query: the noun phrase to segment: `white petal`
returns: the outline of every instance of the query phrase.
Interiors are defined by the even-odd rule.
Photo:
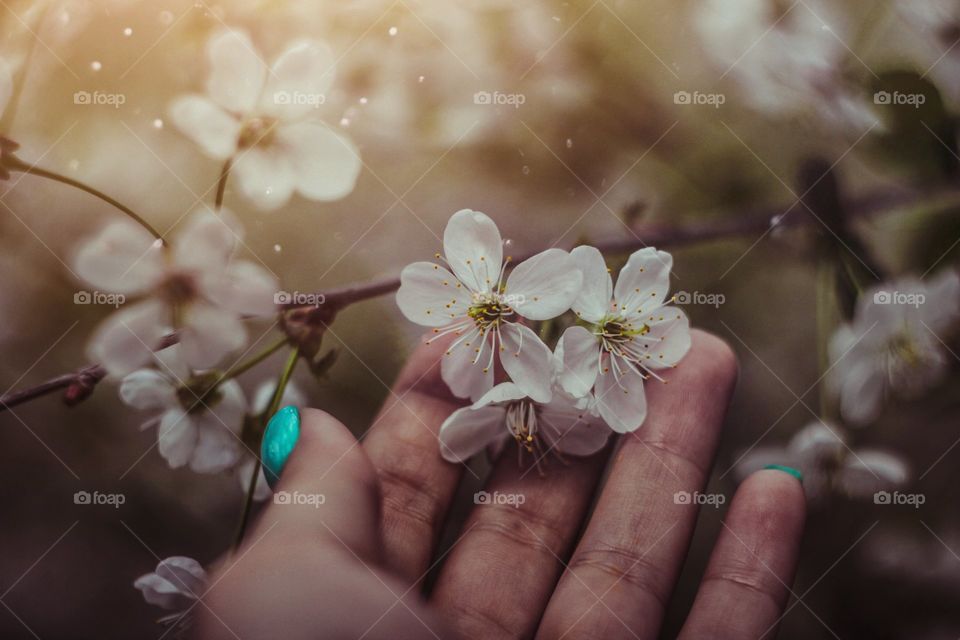
[[[498,285],[503,258],[502,240],[496,225],[485,213],[464,209],[453,214],[445,228],[444,237],[444,248],[445,256],[453,272],[461,282],[474,292],[488,292]]]
[[[853,497],[870,497],[877,491],[894,489],[905,485],[909,477],[909,472],[905,463],[894,455],[880,451],[872,450],[863,450],[847,456],[842,467],[837,476],[837,483],[843,492]]]
[[[180,332],[180,343],[184,359],[193,369],[206,369],[215,367],[226,355],[243,347],[246,343],[246,329],[237,314],[203,303],[194,303],[185,308],[183,315],[184,326]]]
[[[206,86],[208,95],[220,106],[236,114],[248,114],[254,110],[264,87],[267,69],[246,33],[233,30],[224,30],[210,39],[207,45],[207,54],[210,70]]]
[[[192,600],[187,596],[175,585],[154,573],[150,573],[139,577],[134,583],[134,587],[142,592],[145,601],[149,604],[170,610],[177,610],[184,609],[190,605]]]
[[[238,314],[253,316],[269,316],[277,311],[275,297],[279,289],[279,281],[264,268],[250,261],[238,260],[230,263],[225,272],[203,282],[203,287],[205,295],[218,306]]]
[[[587,456],[599,451],[606,443],[612,431],[597,417],[592,415],[583,402],[579,402],[558,390],[550,403],[540,408],[540,418],[545,423],[544,434],[549,441],[549,446],[556,446],[561,453],[579,456]]]
[[[620,375],[619,384],[611,364],[609,370],[600,374],[597,379],[596,388],[596,397],[598,409],[610,428],[619,433],[631,432],[640,427],[645,419],[647,410],[643,380],[637,373],[625,371]],[[609,363],[610,356],[604,356],[604,364]]]
[[[578,246],[570,252],[571,257],[583,275],[583,281],[582,288],[572,307],[579,317],[592,322],[598,322],[610,309],[613,296],[613,286],[611,277],[602,254],[593,246]]]
[[[396,300],[401,311],[407,319],[418,324],[435,327],[445,326],[458,318],[463,318],[466,314],[471,301],[470,294],[447,269],[429,262],[417,262],[406,266],[400,274],[401,285],[397,293]]]
[[[105,292],[128,294],[143,292],[158,282],[163,275],[163,249],[153,236],[142,227],[130,220],[119,220],[110,223],[95,236],[82,244],[74,257],[73,268],[77,275],[91,285]]]
[[[516,400],[526,398],[527,394],[514,383],[510,382],[504,382],[495,386],[475,402],[472,406],[475,409],[490,405],[506,403]]]
[[[206,156],[216,160],[225,160],[236,152],[241,129],[241,122],[218,105],[205,97],[193,94],[180,97],[172,101],[168,110],[171,121],[180,131],[199,146]]]
[[[545,403],[549,401],[552,395],[553,369],[553,360],[551,351],[533,331],[524,325],[509,323],[501,328],[502,345],[500,360],[510,379],[531,398],[538,402]]]
[[[177,401],[176,389],[171,383],[169,379],[158,371],[153,369],[143,369],[134,372],[123,378],[119,391],[122,401],[126,404],[140,410],[148,410],[159,409],[174,406]]]
[[[238,435],[242,433],[243,422],[248,410],[247,401],[242,388],[236,380],[227,380],[218,387],[219,395],[216,401],[211,404],[211,412],[219,424],[225,425]]]
[[[128,374],[148,363],[152,358],[152,350],[156,348],[166,333],[169,322],[169,309],[161,303],[152,299],[125,307],[111,315],[98,326],[90,340],[87,351],[90,358],[104,366],[111,375],[120,376]]]
[[[197,444],[190,459],[190,469],[198,473],[218,473],[232,467],[239,461],[245,450],[238,436],[233,433],[229,428],[210,416],[205,416],[201,413],[202,419],[198,421],[201,425],[198,431],[198,439]]]
[[[885,376],[883,371],[873,366],[868,362],[864,362],[859,365],[850,369],[846,374],[842,384],[840,399],[841,403],[841,416],[851,424],[861,426],[874,421],[879,417],[883,404],[885,393]]]
[[[179,270],[206,272],[223,272],[231,256],[242,239],[242,227],[236,217],[226,209],[216,213],[207,207],[201,207],[191,213],[184,227],[178,231],[173,248],[173,262]]]
[[[449,416],[442,425],[439,432],[442,458],[450,462],[464,462],[499,437],[506,435],[505,418],[505,409],[500,407],[487,406],[476,409],[469,407],[459,409]]]
[[[567,252],[554,248],[538,254],[518,265],[511,273],[506,282],[505,293],[508,304],[521,315],[532,320],[544,320],[553,318],[567,311],[580,292],[583,276]]]
[[[234,182],[242,195],[249,200],[258,208],[265,211],[272,211],[287,203],[294,190],[296,175],[290,160],[282,147],[278,145],[252,147],[246,150],[235,160],[231,170]]]
[[[304,198],[317,201],[329,201],[341,199],[353,191],[362,167],[359,151],[349,139],[319,122],[302,122],[300,123],[280,126],[276,129],[277,145],[282,146],[284,157],[292,169],[295,188]]]
[[[184,466],[191,458],[198,441],[198,430],[191,417],[183,408],[177,408],[166,412],[161,419],[158,432],[158,448],[161,455],[168,463],[172,469]]]
[[[669,280],[672,267],[672,256],[668,253],[648,247],[633,253],[619,274],[615,289],[615,299],[621,310],[630,313],[642,312],[658,306],[663,303],[669,289]]]
[[[183,359],[180,344],[174,344],[153,354],[159,370],[175,383],[180,385],[191,376],[191,372],[190,368]],[[171,327],[167,333],[173,332]]]
[[[662,307],[639,318],[651,330],[645,335],[634,338],[641,347],[642,357],[640,361],[643,366],[652,369],[675,367],[691,348],[691,337],[688,318],[683,311],[675,307]]]
[[[558,377],[558,381],[565,391],[578,398],[586,396],[594,386],[599,369],[599,351],[600,347],[596,336],[584,327],[572,326],[565,331],[557,345],[557,352],[562,351],[563,365]]]
[[[195,598],[203,594],[207,578],[207,574],[201,565],[194,559],[183,556],[172,556],[161,561],[156,567],[156,575],[166,580],[177,587],[181,592]]]
[[[960,316],[960,276],[952,269],[945,269],[930,279],[927,290],[926,299],[919,309],[923,321],[931,331],[937,334],[950,328]]]
[[[472,401],[476,401],[493,387],[494,367],[487,368],[491,346],[488,339],[483,348],[482,356],[478,362],[473,362],[477,355],[474,350],[479,344],[479,338],[475,336],[470,341],[470,346],[461,343],[443,355],[441,362],[441,377],[455,396],[462,398],[468,398]]]
[[[334,57],[329,47],[323,43],[307,40],[301,40],[294,43],[275,60],[271,67],[265,90],[260,103],[260,112],[284,120],[293,120],[305,116],[325,102],[326,96],[334,80]]]

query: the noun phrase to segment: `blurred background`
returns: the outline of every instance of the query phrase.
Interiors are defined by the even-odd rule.
[[[960,234],[956,121],[960,83],[960,3],[946,1],[588,0],[567,1],[363,0],[328,2],[85,1],[7,2],[0,9],[0,54],[24,84],[2,134],[20,143],[19,157],[94,186],[132,206],[164,233],[211,191],[221,169],[168,122],[168,105],[176,95],[201,90],[206,76],[205,41],[224,26],[245,29],[268,61],[299,37],[325,40],[338,58],[336,80],[318,115],[355,141],[365,164],[354,192],[340,201],[320,204],[295,197],[281,211],[260,212],[227,188],[226,203],[246,225],[245,253],[280,276],[286,291],[314,291],[395,274],[407,263],[434,255],[449,214],[466,207],[489,213],[518,253],[588,241],[624,241],[681,226],[760,221],[735,236],[675,247],[674,289],[713,295],[710,302],[687,305],[693,324],[724,337],[740,355],[741,377],[709,489],[732,497],[742,453],[758,445],[777,448],[815,419],[823,391],[817,327],[817,254],[826,234],[794,204],[805,183],[796,176],[811,160],[829,168],[845,204],[891,192],[910,196],[883,201],[869,217],[848,206],[843,211],[870,261],[889,276],[956,267]],[[209,565],[230,545],[244,498],[234,474],[210,475],[170,469],[155,449],[156,431],[138,429],[146,417],[118,401],[115,381],[104,381],[88,401],[68,409],[55,394],[0,414],[0,522],[0,635],[13,639],[160,637],[159,612],[131,584],[163,557],[185,554]],[[957,348],[950,341],[950,374],[945,382],[917,401],[889,403],[879,422],[848,433],[849,443],[892,452],[910,469],[909,491],[926,497],[921,507],[885,505],[831,491],[814,501],[792,605],[782,622],[781,638],[955,638],[960,636],[960,501]],[[68,267],[79,242],[118,214],[94,198],[49,181],[19,174],[0,184],[0,388],[26,387],[86,364],[85,341],[111,308],[73,304],[79,284]],[[324,380],[299,371],[295,382],[309,400],[363,434],[419,333],[385,296],[343,312],[325,340],[342,354]],[[724,513],[707,506],[662,634],[673,638],[690,604]],[[73,504],[80,491],[121,491],[127,498],[121,508]],[[281,355],[239,379],[249,393],[280,370]],[[76,104],[77,91],[122,94],[121,105]],[[466,512],[472,487],[456,510]]]

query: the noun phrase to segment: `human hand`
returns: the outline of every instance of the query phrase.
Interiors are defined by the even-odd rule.
[[[436,434],[443,420],[462,403],[448,394],[435,366],[444,346],[421,346],[411,358],[361,447],[345,427],[322,411],[303,409],[299,436],[276,490],[323,497],[323,504],[270,504],[237,553],[223,560],[198,608],[203,638],[282,638],[289,640],[324,638],[656,638],[694,530],[699,505],[674,497],[703,490],[718,443],[723,418],[737,375],[736,359],[728,347],[715,337],[695,330],[690,353],[665,384],[649,384],[649,414],[643,428],[622,438],[601,484],[607,453],[549,467],[545,478],[519,465],[509,449],[494,464],[485,491],[525,496],[521,505],[485,504],[474,507],[450,549],[438,558],[437,543],[465,467],[442,460]],[[772,638],[788,596],[805,516],[804,494],[799,480],[780,470],[763,470],[746,479],[735,495],[680,638]],[[437,566],[442,567],[428,600],[419,597],[422,579]],[[597,490],[599,494],[588,522],[584,522]]]

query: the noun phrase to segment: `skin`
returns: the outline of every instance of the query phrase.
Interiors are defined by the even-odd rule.
[[[325,495],[322,506],[268,504],[240,551],[222,560],[195,609],[201,637],[217,639],[419,638],[655,639],[695,528],[698,506],[674,502],[674,493],[704,490],[737,374],[736,358],[724,342],[694,330],[692,351],[669,377],[669,384],[648,384],[649,415],[643,428],[622,438],[619,448],[550,468],[545,479],[518,467],[512,447],[495,464],[485,490],[525,495],[523,505],[485,505],[474,507],[451,550],[437,559],[437,541],[465,467],[442,461],[435,438],[442,421],[462,403],[451,396],[440,379],[438,362],[445,345],[421,346],[411,357],[362,445],[334,417],[314,409],[302,409],[301,436],[276,489]],[[805,517],[805,501],[800,481],[783,471],[764,470],[748,478],[737,490],[680,638],[773,638],[790,591]],[[429,599],[421,598],[421,580],[434,565],[442,567]]]

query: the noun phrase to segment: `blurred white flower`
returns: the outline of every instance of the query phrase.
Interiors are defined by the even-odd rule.
[[[589,328],[574,325],[565,331],[557,346],[557,353],[563,364],[559,377],[560,385],[575,397],[582,397],[594,390],[600,414],[613,430],[621,433],[633,431],[643,423],[647,411],[643,382],[651,376],[658,378],[656,370],[675,366],[689,350],[691,342],[688,317],[677,307],[666,306],[672,262],[671,254],[647,247],[633,253],[619,275],[615,290],[602,254],[594,247],[581,246],[574,249],[570,255],[583,273],[583,289],[572,307],[579,318],[589,324]]]
[[[699,4],[695,25],[710,58],[739,85],[743,98],[756,109],[779,115],[791,115],[808,111],[814,112],[825,122],[835,128],[853,127],[858,133],[880,122],[863,95],[852,86],[844,74],[844,66],[853,56],[845,42],[851,38],[851,33],[834,6],[820,0],[810,0],[789,5],[773,0],[706,0]]]
[[[936,80],[938,87],[946,93],[955,101],[960,100],[960,35],[960,4],[955,0],[896,0],[895,5],[899,14],[906,21],[923,32],[926,36],[923,41],[931,51],[928,57],[921,62],[924,72]]]
[[[607,441],[610,431],[585,399],[574,399],[557,387],[548,403],[535,402],[515,383],[505,382],[494,387],[471,406],[462,408],[450,415],[442,425],[439,434],[442,457],[451,462],[462,462],[486,447],[514,439],[519,447],[532,455],[536,464],[549,453],[583,456],[592,454],[601,449]]]
[[[878,285],[864,292],[859,299],[853,321],[837,330],[829,344],[830,357],[834,365],[828,377],[829,389],[839,397],[842,418],[854,425],[863,425],[878,419],[887,396],[892,395],[907,399],[916,398],[941,381],[948,370],[949,356],[944,343],[944,335],[960,318],[960,278],[953,270],[946,270],[925,282],[911,276]]]
[[[786,447],[756,447],[740,459],[736,466],[737,477],[741,480],[770,464],[785,465],[799,470],[803,476],[803,484],[808,500],[813,503],[824,500],[832,493],[840,494],[859,499],[872,498],[877,491],[888,491],[904,486],[909,478],[907,464],[894,454],[874,449],[861,449],[853,450],[847,445],[845,436],[838,426],[817,421],[807,425],[793,436]]]
[[[276,385],[275,379],[260,384],[254,392],[248,417],[249,420],[258,420],[269,407]],[[252,451],[243,453],[240,461],[233,470],[244,494],[248,490],[251,476],[257,459]],[[289,382],[285,389],[280,403],[281,407],[293,405],[301,407],[306,405],[306,397],[303,393],[293,382]],[[258,478],[254,493],[254,501],[262,501],[270,497],[272,494],[261,465],[258,474]]]
[[[224,161],[232,159],[231,172],[240,192],[261,209],[272,210],[286,203],[294,191],[311,200],[327,201],[342,198],[353,190],[361,167],[359,153],[349,139],[335,132],[312,115],[324,101],[333,81],[333,55],[323,43],[306,40],[294,42],[268,68],[246,34],[228,29],[211,37],[206,49],[210,72],[206,85],[206,95],[190,94],[178,98],[171,104],[170,114],[174,124],[211,158]]]
[[[534,332],[517,319],[544,320],[558,316],[569,309],[581,286],[582,276],[568,253],[559,249],[549,249],[517,265],[504,282],[508,258],[504,263],[501,236],[494,222],[483,213],[465,209],[453,214],[444,232],[444,250],[447,263],[452,271],[431,262],[418,262],[407,266],[401,273],[401,286],[397,294],[397,303],[404,315],[413,322],[434,328],[435,338],[453,333],[459,338],[447,350],[441,366],[442,377],[455,395],[476,401],[493,387],[495,358],[498,353],[504,370],[525,393],[538,402],[550,400],[553,372],[552,353]]]
[[[133,586],[141,591],[146,602],[170,610],[184,610],[205,593],[208,577],[202,566],[194,559],[182,556],[172,556],[158,562],[155,572],[138,577]]]
[[[218,383],[221,374],[213,373],[192,375],[179,356],[177,344],[157,354],[157,359],[163,371],[155,369],[141,369],[126,376],[121,382],[119,393],[124,403],[139,410],[158,412],[142,428],[158,427],[158,450],[172,469],[188,465],[194,471],[200,473],[216,473],[229,469],[238,463],[246,450],[241,437],[247,405],[240,385],[233,379]]]
[[[171,247],[162,245],[141,227],[126,219],[111,222],[99,234],[81,244],[73,262],[74,272],[89,284],[103,291],[141,298],[115,312],[96,329],[88,345],[88,355],[114,375],[123,375],[147,363],[162,337],[177,328],[183,357],[193,369],[213,368],[227,354],[242,347],[246,341],[246,331],[241,316],[266,316],[275,312],[273,297],[278,288],[277,280],[264,269],[248,261],[231,260],[243,234],[238,222],[227,210],[217,214],[203,208],[194,212]]]

